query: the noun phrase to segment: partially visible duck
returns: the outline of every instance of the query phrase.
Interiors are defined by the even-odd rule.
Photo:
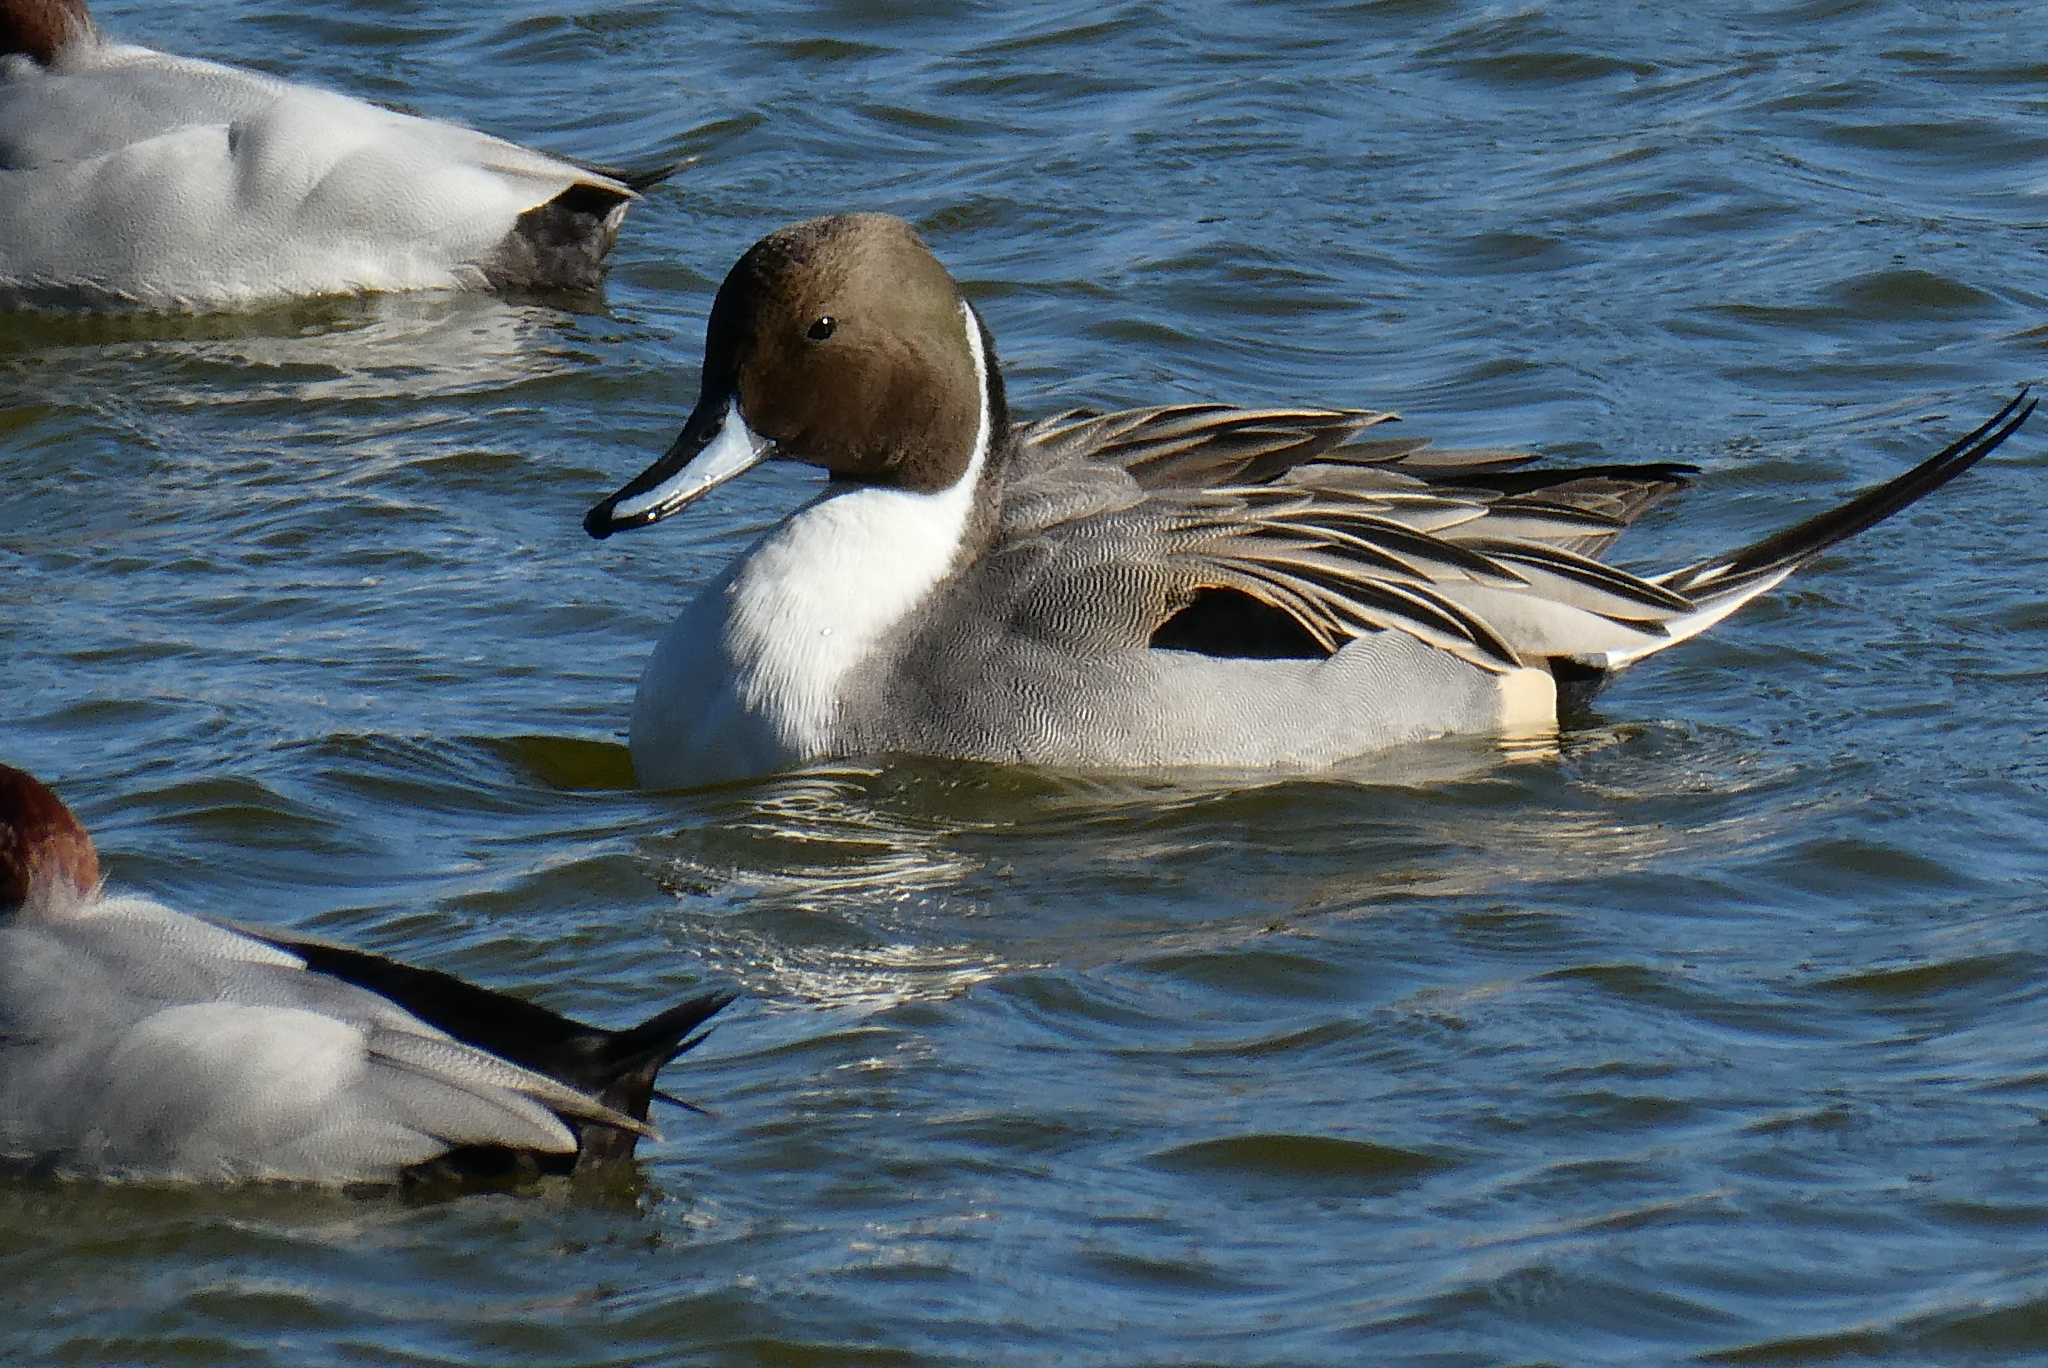
[[[590,511],[584,526],[595,538],[657,522],[770,457],[821,466],[833,481],[694,594],[645,667],[633,711],[630,750],[641,783],[674,787],[749,777],[827,757],[888,751],[1067,767],[1319,767],[1400,743],[1451,733],[1543,732],[1619,670],[1712,626],[1816,556],[1954,478],[2004,442],[2034,411],[2023,392],[1987,423],[1897,478],[1754,544],[1645,578],[1595,560],[1631,521],[1693,472],[1675,464],[1532,470],[1526,454],[1431,451],[1423,440],[1359,436],[1395,418],[1378,411],[1176,405],[1012,423],[991,333],[910,225],[880,214],[814,219],[771,234],[749,249],[721,284],[710,313],[698,402],[668,454]]]
[[[304,296],[452,288],[596,288],[628,203],[668,170],[639,175],[604,173],[451,124],[397,113],[350,97],[231,66],[174,56],[101,38],[82,0],[0,0],[0,306],[109,307],[186,310],[244,307]]]
[[[657,1072],[702,1037],[691,1034],[732,998],[722,990],[696,996],[626,1031],[592,1028],[525,1001],[362,951],[179,913],[145,897],[105,892],[91,839],[59,798],[29,773],[0,765],[0,1162],[8,1167],[75,1176],[211,1181],[254,1179],[373,1184],[566,1172],[628,1161],[644,1135]]]

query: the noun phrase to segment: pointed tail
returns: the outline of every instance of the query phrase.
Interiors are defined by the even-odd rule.
[[[607,1080],[596,1094],[599,1102],[641,1122],[646,1121],[654,1091],[654,1079],[667,1064],[701,1042],[707,1034],[697,1029],[736,998],[736,992],[719,989],[690,998],[629,1029],[608,1033],[597,1047],[604,1060],[602,1068]],[[633,1132],[601,1124],[584,1124],[580,1129],[581,1143],[575,1166],[580,1171],[630,1158],[639,1137]]]
[[[1917,466],[1839,506],[1731,552],[1653,577],[1651,582],[1696,602],[1694,611],[1664,622],[1665,636],[1577,663],[1610,673],[1704,631],[1777,584],[1814,556],[1869,528],[1954,479],[1999,446],[2026,422],[2038,403],[2024,387],[1998,414]]]
[[[635,167],[624,167],[603,163],[584,161],[577,162],[587,170],[622,184],[635,193],[642,193],[661,184],[696,162],[698,158],[693,155],[668,162]]]

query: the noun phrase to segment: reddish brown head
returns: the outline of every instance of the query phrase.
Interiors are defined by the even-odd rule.
[[[91,839],[68,808],[46,785],[20,770],[0,764],[0,914],[9,914],[31,903],[39,907],[61,906],[90,896],[99,884],[98,862]]]
[[[43,66],[50,66],[59,52],[71,42],[93,37],[95,29],[84,0],[0,0],[0,56],[24,55]]]

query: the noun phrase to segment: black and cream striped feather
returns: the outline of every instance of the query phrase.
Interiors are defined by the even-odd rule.
[[[1924,496],[1989,453],[2024,422],[2034,405],[2023,391],[1992,419],[1913,469],[1823,514],[1729,554],[1653,577],[1638,576],[1595,559],[1647,508],[1689,483],[1694,467],[1657,463],[1542,470],[1525,452],[1439,450],[1418,439],[1360,436],[1397,418],[1380,411],[1173,405],[1104,413],[1071,411],[1018,427],[1006,473],[1000,546],[1031,545],[1059,557],[1060,601],[1127,599],[1117,619],[1155,643],[1178,615],[1218,594],[1237,595],[1282,616],[1323,655],[1373,630],[1401,631],[1492,673],[1563,659],[1600,669],[1618,668],[1697,632],[1784,578],[1796,565]]]

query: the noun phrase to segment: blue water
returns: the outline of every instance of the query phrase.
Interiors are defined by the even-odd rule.
[[[724,268],[762,231],[827,209],[884,208],[916,220],[989,320],[1020,412],[1193,398],[1391,406],[1441,440],[1703,466],[1702,482],[1621,543],[1625,563],[1666,567],[1801,517],[1939,447],[2044,371],[2048,32],[2029,5],[1931,3],[1162,6],[622,5],[572,16],[518,4],[253,2],[169,11],[130,2],[97,11],[115,36],[292,73],[561,151],[628,165],[698,158],[629,217],[601,311],[466,297],[347,302],[220,320],[0,318],[0,756],[55,783],[98,834],[113,880],[186,907],[352,940],[612,1023],[714,982],[747,992],[669,1083],[714,1115],[674,1114],[625,1179],[417,1206],[302,1191],[0,1187],[0,1358],[12,1362],[544,1364],[2011,1362],[2048,1358],[2048,511],[2048,428],[2028,430],[1959,483],[1822,560],[1732,623],[1624,678],[1553,755],[1455,743],[1269,784],[1082,777],[885,760],[697,794],[635,791],[622,736],[644,654],[690,588],[812,488],[801,469],[764,470],[661,528],[593,544],[579,517],[668,443],[694,398],[704,312]]]

